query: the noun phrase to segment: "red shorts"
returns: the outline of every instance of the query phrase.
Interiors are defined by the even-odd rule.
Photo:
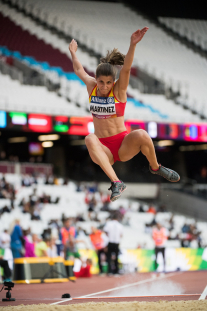
[[[110,150],[113,155],[114,160],[114,164],[117,161],[121,161],[119,157],[118,152],[124,138],[128,133],[129,132],[125,131],[120,133],[119,134],[108,137],[103,138],[99,138],[100,142],[104,145]]]

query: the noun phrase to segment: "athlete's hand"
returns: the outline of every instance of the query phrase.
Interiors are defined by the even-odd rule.
[[[139,41],[141,41],[145,34],[149,28],[148,27],[144,27],[144,28],[140,30],[139,28],[137,31],[132,34],[131,39],[131,43],[132,45],[136,45]]]
[[[72,39],[71,43],[69,45],[69,50],[72,54],[72,52],[76,52],[78,47],[78,45],[76,41],[77,40]]]

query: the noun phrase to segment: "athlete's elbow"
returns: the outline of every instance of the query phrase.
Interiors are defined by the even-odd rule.
[[[126,66],[128,65],[124,66],[122,70],[127,74],[130,74],[131,68],[131,66]]]
[[[77,76],[78,74],[78,70],[79,72],[78,68],[75,67],[75,69],[73,66],[74,72]]]

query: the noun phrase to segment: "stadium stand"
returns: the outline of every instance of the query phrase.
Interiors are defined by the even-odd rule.
[[[66,55],[68,47],[65,41],[57,36],[39,26],[31,19],[1,3],[0,6],[2,14],[1,17],[3,23],[7,29],[12,29],[12,33],[16,34],[23,39],[21,44],[12,40],[12,36],[8,38],[7,36],[1,37],[0,45],[8,48],[1,48],[1,52],[7,55],[12,55],[30,63],[30,65],[37,67],[43,71],[46,76],[52,80],[53,77],[60,82],[61,87],[58,93],[62,96],[79,105],[87,110],[88,101],[86,89],[72,72],[72,64],[69,57]],[[197,122],[201,121],[199,116],[195,115],[170,101],[163,96],[151,95],[149,96],[129,87],[128,94],[129,94],[128,103],[126,111],[126,118],[136,118],[145,120],[183,122],[185,119],[192,122]],[[87,53],[83,52],[79,48],[78,55],[83,65],[88,66],[86,70],[94,71],[97,63],[95,57],[90,57]],[[48,17],[46,21],[52,25],[51,21],[53,14],[50,10],[52,10],[52,6],[48,8],[45,1],[46,6],[43,10],[49,10]],[[55,9],[55,14],[57,21],[56,28],[59,24],[58,14],[62,12]],[[119,5],[116,6],[121,13],[125,12],[126,8]],[[29,1],[25,3],[25,9],[30,11]],[[38,18],[44,18],[40,13]],[[75,5],[71,0],[70,5]],[[84,28],[87,32],[87,28],[85,24]],[[110,42],[111,47],[115,43]],[[132,13],[127,11],[129,16]],[[122,45],[122,49],[127,48]],[[114,42],[118,43],[117,38]],[[16,2],[21,5],[22,3]],[[77,10],[74,11],[78,14]],[[92,46],[95,47],[96,43]],[[108,45],[110,43],[106,41]],[[90,36],[90,28],[89,33]]]
[[[43,113],[52,115],[56,115],[60,114],[65,115],[71,115],[84,116],[88,113],[83,108],[75,106],[75,104],[70,103],[69,104],[65,98],[59,98],[57,94],[52,92],[48,92],[46,88],[37,86],[23,85],[18,81],[13,80],[8,76],[0,74],[1,88],[1,94],[0,96],[1,100],[0,105],[0,109],[7,111],[15,111],[31,113]]]
[[[200,46],[203,50],[207,51],[207,33],[206,35],[207,29],[207,21],[203,20],[198,20],[181,18],[165,17],[159,17],[158,20],[172,30],[178,34],[182,37],[184,37],[198,46]]]
[[[22,7],[28,13],[39,19],[46,21],[50,26],[58,29],[75,37],[78,41],[86,43],[88,47],[92,46],[95,51],[104,55],[109,48],[116,46],[125,54],[128,46],[129,37],[134,30],[135,23],[140,27],[148,25],[150,29],[147,37],[140,45],[135,54],[134,65],[146,69],[159,79],[161,79],[176,92],[180,92],[182,100],[186,102],[188,107],[194,109],[195,112],[202,113],[206,116],[205,94],[206,76],[205,72],[206,62],[203,58],[184,46],[179,42],[170,37],[162,30],[141,15],[127,8],[122,4],[110,3],[106,6],[100,2],[81,2],[72,1],[68,2],[63,0],[58,2],[58,6],[55,1],[29,1],[12,1]],[[122,37],[118,36],[120,28],[122,31]],[[127,26],[123,28],[122,26],[123,20]],[[104,20],[101,18],[104,13]],[[94,27],[94,25],[99,25],[99,27]]]

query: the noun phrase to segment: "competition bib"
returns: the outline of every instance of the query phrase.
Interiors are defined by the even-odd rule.
[[[99,118],[107,118],[116,117],[116,107],[114,99],[114,97],[107,97],[91,96],[90,107],[90,112],[95,116]]]

